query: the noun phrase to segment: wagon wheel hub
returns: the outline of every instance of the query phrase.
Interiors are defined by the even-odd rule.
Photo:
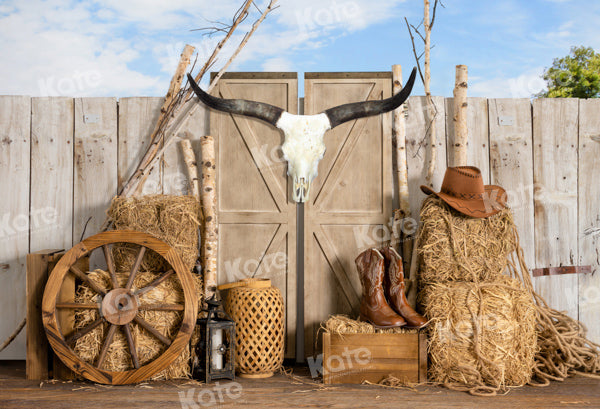
[[[139,305],[136,296],[126,289],[124,288],[116,288],[106,294],[102,301],[101,308],[101,314],[109,323],[116,325],[124,325],[129,323],[134,320],[139,309]]]

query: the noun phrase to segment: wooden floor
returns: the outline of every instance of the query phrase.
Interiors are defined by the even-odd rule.
[[[305,368],[294,368],[295,372],[303,382],[295,381],[281,374],[266,380],[253,380],[237,379],[235,385],[226,380],[208,385],[195,384],[188,381],[166,382],[151,382],[133,386],[106,386],[83,382],[66,383],[62,382],[50,383],[25,380],[25,362],[15,361],[0,362],[0,409],[19,408],[51,409],[56,408],[116,408],[120,409],[137,408],[153,409],[174,408],[195,409],[207,407],[232,408],[312,408],[316,407],[331,408],[473,408],[481,409],[494,408],[600,408],[600,381],[578,377],[543,388],[525,387],[512,390],[507,395],[488,398],[474,397],[464,393],[431,386],[418,387],[416,391],[406,390],[393,390],[375,386],[353,385],[326,387],[311,380]]]

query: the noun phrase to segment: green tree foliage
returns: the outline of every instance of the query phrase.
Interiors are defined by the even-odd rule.
[[[535,96],[539,97],[560,98],[574,97],[572,98],[596,98],[600,97],[600,54],[595,52],[592,48],[580,46],[581,47],[572,47],[570,54],[562,58],[557,58],[553,60],[553,65],[544,72],[543,78],[546,82],[548,90],[540,93]]]

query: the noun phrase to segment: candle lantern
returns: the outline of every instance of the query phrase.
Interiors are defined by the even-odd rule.
[[[216,300],[214,296],[206,301],[208,308],[206,311],[206,317],[197,319],[197,327],[199,331],[199,340],[195,348],[195,355],[192,366],[193,378],[203,380],[208,383],[215,379],[235,379],[235,324],[226,313],[222,310],[220,301]]]

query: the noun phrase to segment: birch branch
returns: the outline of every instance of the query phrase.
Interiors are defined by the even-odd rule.
[[[405,272],[409,270],[412,253],[412,240],[404,232],[403,226],[406,219],[410,218],[410,210],[408,180],[407,155],[406,150],[406,122],[404,112],[406,107],[404,103],[403,105],[393,111],[393,121],[392,136],[396,147],[395,151],[397,168],[396,173],[398,187],[399,203],[399,208],[394,214],[394,229],[391,246],[397,247],[399,243],[400,245]],[[400,65],[392,65],[393,85],[393,93],[394,95],[400,92],[402,88],[402,69]]]
[[[189,100],[191,90],[188,86],[179,93],[176,103],[172,104],[172,108],[170,114],[165,116],[165,120],[161,121],[158,132],[147,152],[137,169],[125,185],[120,195],[127,196],[140,193],[148,176],[153,170],[154,166],[149,166],[150,162],[157,163],[153,160],[157,153],[159,144],[164,142],[169,137],[173,137],[179,130],[187,118],[193,114],[197,108],[197,103]],[[238,26],[247,16],[248,10],[252,5],[252,0],[246,0],[240,10],[236,13],[237,17],[234,20],[228,33],[219,43],[196,77],[198,81],[214,63],[219,52]],[[246,34],[246,41],[238,46],[235,55],[239,54],[240,48],[246,44],[250,36]],[[254,22],[252,34],[260,23]],[[266,14],[262,14],[259,22],[265,19]],[[231,63],[232,59],[231,57],[228,62],[227,67]],[[145,168],[145,172],[140,171]],[[269,11],[273,10],[272,6]]]
[[[428,169],[426,177],[426,181],[429,186],[432,186],[432,181],[435,170],[437,159],[437,141],[435,115],[435,109],[430,89],[431,73],[430,61],[431,41],[430,0],[424,0],[424,21],[425,39],[424,52],[424,86],[428,107],[428,118],[431,122],[428,130],[429,134],[430,153]]]
[[[182,153],[188,174],[189,184],[189,193],[195,197],[200,201],[199,190],[199,183],[197,163],[195,154],[189,139],[183,139],[180,143]]]
[[[261,15],[258,20],[254,23],[250,31],[246,33],[246,34],[240,43],[238,47],[227,62],[218,73],[213,80],[207,91],[209,93],[213,90],[215,86],[218,81],[222,76],[229,66],[237,56],[245,45],[246,45],[250,38],[254,33],[270,12],[278,7],[275,6],[278,0],[271,0],[271,1],[265,10]]]
[[[247,33],[225,65],[219,72],[209,87],[208,92],[212,91],[225,71],[242,49],[247,43],[258,27],[270,12],[276,8],[274,6],[277,0],[272,0],[266,10],[262,13],[260,17],[253,25],[251,30]],[[173,117],[173,119],[168,130],[163,133],[167,135],[167,140],[176,136],[185,122],[185,120],[197,110],[199,106],[197,102],[192,99],[188,99],[185,103],[181,104],[181,107]],[[139,183],[143,184],[148,176],[152,171],[157,161],[154,161],[152,166],[148,168],[144,175],[144,177],[139,179]]]
[[[129,196],[139,184],[140,180],[145,180],[142,170],[146,169],[160,147],[164,140],[164,127],[168,122],[173,111],[180,100],[179,94],[183,77],[190,62],[190,57],[194,51],[194,47],[186,45],[181,55],[175,74],[172,79],[164,101],[162,106],[160,115],[155,127],[150,137],[151,143],[135,172],[130,177],[121,190],[120,195],[125,196]]]

